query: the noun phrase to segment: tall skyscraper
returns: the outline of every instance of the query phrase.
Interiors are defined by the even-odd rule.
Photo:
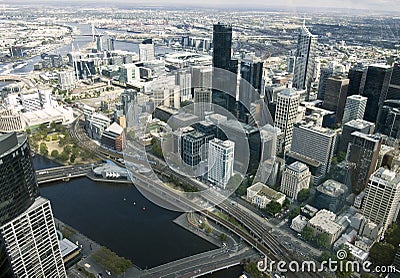
[[[378,118],[379,112],[382,107],[385,100],[386,100],[392,69],[390,66],[378,64],[370,65],[364,75],[360,85],[360,91],[363,96],[368,98],[365,112],[364,119],[371,122],[376,123]]]
[[[192,66],[191,69],[191,81],[192,93],[195,88],[205,88],[207,89],[212,88],[212,67],[208,66]]]
[[[367,217],[376,224],[383,224],[383,233],[391,223],[396,221],[395,217],[397,213],[400,200],[400,177],[395,172],[382,168],[378,168],[370,177],[365,192],[365,196],[363,201],[361,210],[363,215]]]
[[[305,25],[305,21],[300,29],[300,33],[298,37],[297,49],[296,54],[296,59],[294,75],[293,86],[298,89],[307,89],[307,92],[309,92],[313,80],[315,61],[315,47],[317,36],[311,34]]]
[[[325,95],[327,82],[328,78],[332,76],[333,74],[333,68],[331,67],[325,67],[321,69],[319,78],[318,89],[318,99],[323,100]]]
[[[386,100],[400,100],[400,66],[399,64],[395,64],[393,68],[390,80],[390,82],[388,90],[386,97]]]
[[[357,65],[357,66],[350,69],[348,74],[349,82],[348,94],[349,96],[353,95],[357,95],[361,93],[360,90],[361,83],[364,73],[365,70],[362,64]]]
[[[330,170],[331,163],[333,156],[336,143],[336,133],[330,129],[316,126],[311,122],[309,123],[299,123],[295,124],[293,131],[293,136],[291,148],[291,152],[298,154],[316,161],[320,164],[322,175],[326,175]],[[313,181],[317,184],[318,184],[318,181]]]
[[[0,209],[0,249],[0,270],[3,277],[67,277],[61,256],[61,252],[58,243],[54,221],[49,201],[39,196],[37,182],[30,155],[30,149],[25,135],[18,136],[14,133],[0,136],[0,184],[1,188],[0,195],[1,204]]]
[[[210,89],[195,88],[194,91],[194,99],[193,97],[194,103],[194,114],[200,118],[198,119],[204,120],[205,117],[207,112],[211,112],[212,110],[212,90]]]
[[[306,165],[297,161],[287,166],[282,176],[281,188],[281,192],[288,196],[288,197],[292,198],[296,200],[299,192],[303,189],[308,189],[310,184],[311,178],[311,173]]]
[[[236,75],[238,72],[238,60],[232,58],[231,48],[232,42],[232,26],[220,23],[213,25],[213,67],[231,72],[232,74],[225,73],[218,70],[214,70],[212,80],[213,88],[213,103],[226,109],[236,116],[238,111],[237,110],[236,94],[237,88],[236,79],[237,79]]]
[[[275,118],[275,126],[281,130],[285,139],[284,144],[284,150],[289,150],[292,141],[293,125],[295,123],[298,112],[299,102],[300,96],[295,90],[291,89],[285,89],[277,95]]]
[[[363,119],[367,102],[367,98],[360,95],[352,95],[348,97],[347,97],[343,115],[342,124],[344,124],[352,120]]]
[[[371,135],[362,133],[358,131],[356,131],[351,134],[352,138],[348,146],[346,157],[346,160],[350,162],[356,163],[355,173],[354,177],[356,182],[353,185],[353,192],[360,193],[365,187],[371,174],[375,171],[378,159],[379,152],[381,147],[381,137],[378,135]]]
[[[213,29],[213,67],[224,69],[230,71],[235,70],[231,68],[232,64],[231,60],[232,30],[232,26],[220,23],[214,24]]]
[[[155,60],[154,44],[153,43],[152,39],[146,39],[140,44],[139,45],[139,55],[140,61],[150,61]]]
[[[334,77],[329,77],[327,81],[323,104],[323,108],[335,112],[335,122],[339,124],[342,120],[348,89],[349,79],[339,76]]]
[[[233,174],[234,154],[235,143],[229,140],[223,141],[215,138],[209,142],[208,155],[208,180],[213,183],[222,188],[225,189],[228,182],[230,178]]]
[[[192,86],[191,73],[185,70],[180,70],[176,73],[175,78],[175,85],[179,85],[180,87],[180,100],[181,102],[190,100],[192,97],[191,90]]]
[[[340,138],[340,142],[338,147],[338,151],[347,152],[348,144],[348,143],[352,141],[352,137],[351,134],[356,131],[358,131],[365,134],[373,134],[375,129],[375,124],[365,121],[361,119],[356,119],[358,120],[353,120],[343,124],[341,137]]]
[[[380,114],[377,124],[377,131],[394,139],[400,139],[400,100],[388,100],[385,101]]]

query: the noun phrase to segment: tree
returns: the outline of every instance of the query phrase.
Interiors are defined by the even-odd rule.
[[[68,160],[69,156],[69,154],[67,154],[67,153],[63,151],[64,152],[61,152],[60,156],[59,154],[59,158],[61,161],[65,161],[64,162]]]
[[[326,233],[318,233],[316,237],[316,242],[319,247],[322,248],[328,249],[330,246],[330,239],[328,234]]]
[[[290,205],[290,200],[287,198],[285,198],[285,200],[283,204],[283,208],[285,209],[289,209]]]
[[[273,215],[274,215],[281,211],[282,207],[281,204],[275,201],[272,201],[266,205],[265,210],[269,213]]]
[[[206,229],[206,233],[210,234],[212,232],[212,228],[208,226]]]
[[[227,235],[223,233],[220,235],[220,237],[222,242],[225,242],[227,239]]]
[[[297,196],[297,200],[300,202],[302,202],[306,201],[309,197],[310,193],[310,189],[304,189],[300,190]]]
[[[70,162],[73,163],[75,162],[76,158],[76,156],[72,153],[70,157]]]
[[[304,227],[301,233],[302,237],[307,241],[311,241],[311,240],[313,237],[313,230],[309,227],[305,226],[307,227]]]
[[[59,154],[58,150],[53,150],[51,153],[51,157],[56,158],[60,155]]]
[[[299,215],[300,213],[300,207],[296,207],[292,209],[289,213],[289,219],[293,219]]]
[[[41,143],[39,149],[40,154],[44,156],[47,156],[48,154],[48,149],[46,144],[45,143]]]
[[[384,266],[385,265],[391,265],[393,261],[394,257],[396,253],[396,248],[392,245],[387,243],[377,242],[371,247],[370,252],[370,257],[372,262],[376,265]]]
[[[386,242],[394,246],[399,246],[400,242],[400,229],[398,225],[394,223],[390,225],[386,231],[385,236],[385,242]]]

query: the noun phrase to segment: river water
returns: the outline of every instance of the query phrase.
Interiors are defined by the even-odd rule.
[[[180,213],[164,209],[150,202],[132,185],[118,185],[110,183],[94,182],[86,178],[80,178],[65,182],[55,182],[40,188],[40,194],[50,200],[55,217],[66,223],[102,245],[106,246],[118,254],[127,258],[141,268],[148,268],[188,256],[216,248],[215,246],[172,222]],[[58,164],[46,158],[37,155],[33,158],[35,170],[57,166]],[[241,267],[235,267],[206,277],[230,277],[235,278],[241,274]]]

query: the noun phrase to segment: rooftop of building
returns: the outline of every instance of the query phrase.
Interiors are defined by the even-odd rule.
[[[227,140],[223,141],[219,139],[215,138],[211,140],[210,143],[221,146],[222,147],[227,148],[234,147],[235,143],[233,141]]]
[[[297,127],[310,130],[311,131],[328,136],[335,136],[336,134],[336,132],[334,130],[327,128],[315,125],[315,123],[311,122],[305,123],[307,122],[303,121],[298,124],[297,123]]]
[[[262,196],[264,196],[271,200],[278,200],[285,196],[284,194],[275,190],[260,182],[258,182],[247,189],[257,192],[257,195]]]
[[[347,126],[352,127],[358,129],[363,129],[371,126],[375,124],[372,123],[361,119],[354,119],[356,120],[352,120],[344,124],[344,126]]]
[[[369,98],[359,95],[352,95],[346,98],[349,99],[362,100],[366,100]]]
[[[1,135],[0,136],[0,157],[6,156],[7,155],[15,150],[25,141],[26,141],[26,135],[22,135],[18,136],[15,132],[7,134]]]
[[[124,130],[118,123],[115,122],[111,124],[105,131],[105,132],[109,132],[120,135],[121,134],[122,134]]]
[[[285,88],[287,89],[284,89],[278,93],[278,97],[281,96],[279,97],[284,97],[289,98],[287,97],[294,98],[298,97],[299,99],[300,95],[299,92],[294,89],[290,88]]]
[[[302,162],[313,167],[317,167],[321,166],[321,164],[320,162],[316,160],[305,156],[297,153],[295,152],[289,151],[286,155],[289,157],[293,158]]]
[[[338,197],[348,191],[348,187],[345,185],[332,179],[329,179],[317,187],[317,191],[318,191],[326,195],[328,195],[332,197]]]
[[[309,223],[313,226],[319,227],[320,228],[324,231],[329,233],[330,234],[336,234],[341,230],[342,226],[334,222],[336,218],[336,216],[333,212],[323,209],[319,211],[318,211],[316,215],[312,218],[310,219]]]
[[[300,173],[304,171],[305,171],[309,170],[308,166],[305,164],[301,162],[297,161],[296,161],[291,164],[287,166],[287,168],[293,171]]]
[[[67,257],[67,256],[76,251],[80,248],[75,244],[69,240],[65,238],[59,241],[60,249],[62,257],[63,258]]]
[[[397,172],[395,172],[382,167],[377,170],[371,175],[371,179],[378,179],[381,181],[383,181],[388,184],[396,185],[400,184],[400,176],[395,173]]]
[[[377,134],[365,134],[361,132],[357,131],[355,131],[350,134],[355,137],[359,137],[372,142],[377,142],[381,140],[381,135]]]

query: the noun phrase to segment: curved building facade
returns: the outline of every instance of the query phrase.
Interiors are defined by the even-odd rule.
[[[39,195],[35,173],[31,159],[29,147],[26,136],[18,136],[14,133],[9,134],[0,136],[0,221],[0,225],[2,225],[24,212],[28,209]]]

